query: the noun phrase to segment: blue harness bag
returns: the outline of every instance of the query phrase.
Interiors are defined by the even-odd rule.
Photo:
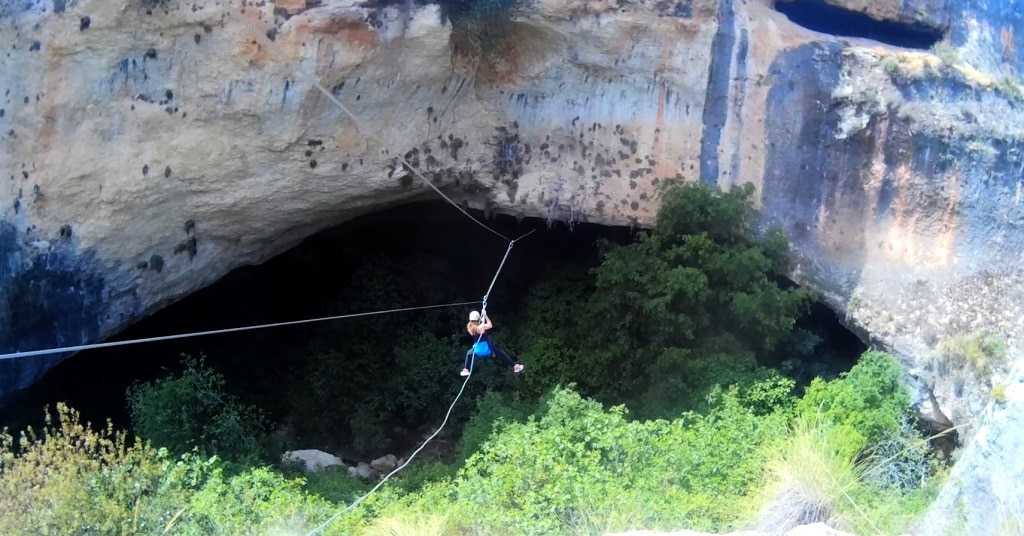
[[[485,340],[481,340],[473,345],[473,351],[476,357],[488,357],[492,354],[492,350],[490,344]]]

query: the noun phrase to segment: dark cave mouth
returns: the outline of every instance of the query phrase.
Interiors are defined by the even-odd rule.
[[[814,31],[843,37],[864,38],[899,47],[927,50],[943,40],[946,32],[925,25],[876,20],[867,15],[825,3],[824,0],[776,0],[774,8],[794,23]]]
[[[364,216],[320,233],[261,265],[239,268],[212,285],[144,319],[113,339],[122,340],[416,305],[449,303],[480,299],[507,245],[468,222],[461,214],[441,202],[424,202],[401,206]],[[14,404],[0,412],[10,428],[41,422],[42,408],[63,400],[95,424],[110,418],[118,427],[130,425],[124,391],[137,382],[151,381],[181,367],[182,355],[206,356],[208,363],[224,374],[234,391],[267,411],[273,421],[287,416],[286,403],[274,407],[266,402],[291,396],[282,379],[293,373],[300,353],[309,351],[309,341],[324,334],[317,329],[345,329],[335,326],[299,326],[80,352],[52,369],[40,382],[24,392]],[[571,227],[538,219],[495,215],[486,222],[508,236],[517,236],[535,228],[537,233],[515,247],[492,294],[489,311],[508,317],[521,306],[529,289],[554,269],[598,262],[597,240],[625,242],[635,238],[635,229],[578,223]],[[793,341],[762,364],[777,368],[804,385],[816,376],[833,377],[851,368],[866,347],[826,305],[816,302],[798,323]],[[389,296],[374,296],[372,303],[349,298],[348,290],[367,277],[382,277],[401,287]],[[469,307],[439,313],[457,332]],[[400,313],[386,322],[414,322],[420,313]],[[420,279],[409,286],[410,273]],[[346,344],[341,337],[334,344]]]

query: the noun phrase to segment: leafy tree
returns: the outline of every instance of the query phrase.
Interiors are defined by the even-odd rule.
[[[667,190],[654,232],[629,245],[609,248],[601,265],[595,270],[596,290],[591,305],[595,315],[619,320],[621,330],[612,334],[618,340],[622,334],[631,348],[654,346],[698,347],[702,341],[728,334],[754,350],[768,350],[792,330],[796,318],[808,300],[806,292],[782,288],[771,279],[774,271],[784,264],[776,234],[769,240],[757,240],[751,227],[754,212],[750,200],[753,190],[749,185],[722,193],[701,185],[686,185]]]
[[[176,453],[183,453],[196,449],[208,455],[216,454],[229,460],[241,462],[254,462],[263,456],[261,444],[267,434],[267,425],[261,413],[254,407],[245,405],[226,391],[224,377],[204,363],[203,359],[185,357],[183,370],[151,382],[134,385],[128,389],[127,396],[133,428],[136,434]]]
[[[541,372],[527,381],[532,392],[542,392],[556,383],[575,382],[586,392],[611,400],[645,399],[655,401],[665,409],[694,406],[716,382],[725,385],[763,379],[765,373],[757,365],[756,355],[770,351],[789,336],[810,298],[806,291],[780,287],[775,277],[786,268],[788,245],[781,233],[773,231],[759,237],[754,228],[753,188],[748,185],[723,192],[696,183],[667,189],[654,229],[627,245],[602,244],[603,259],[587,279],[565,275],[533,290],[527,302],[528,329],[520,341],[533,371]]]

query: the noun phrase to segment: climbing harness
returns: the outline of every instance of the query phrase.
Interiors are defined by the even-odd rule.
[[[490,345],[487,340],[482,340],[472,345],[471,350],[475,357],[485,358],[491,356],[492,350]]]

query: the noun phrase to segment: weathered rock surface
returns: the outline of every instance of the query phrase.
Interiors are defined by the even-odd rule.
[[[282,461],[287,464],[295,464],[301,467],[305,471],[311,473],[319,472],[331,467],[345,467],[343,461],[339,458],[329,453],[314,449],[304,449],[306,450],[285,451],[282,456]]]
[[[782,224],[795,243],[795,278],[819,290],[866,338],[903,356],[936,425],[972,423],[983,417],[992,381],[953,381],[934,364],[942,340],[986,329],[1008,341],[1014,363],[1024,334],[1024,283],[1018,263],[1024,250],[1024,93],[1014,76],[1024,68],[1024,8],[1020,1],[826,0],[830,4],[892,22],[942,30],[952,47],[940,56],[797,27],[765,0],[681,0],[674,2],[599,0],[539,0],[512,14],[497,11],[484,21],[448,5],[362,4],[349,0],[187,2],[174,0],[29,0],[0,3],[0,167],[0,352],[95,341],[219,278],[235,267],[264,261],[317,231],[370,211],[432,194],[400,164],[400,155],[468,206],[516,214],[612,224],[649,224],[657,209],[659,188],[664,182],[701,180],[723,187],[749,182],[757,186],[766,223]],[[0,362],[0,393],[33,383],[53,359]],[[318,80],[361,119],[355,125],[314,88]],[[991,489],[1003,501],[1020,500],[1022,491]]]
[[[375,479],[379,474],[370,465],[365,462],[360,462],[355,466],[348,467],[348,472],[350,476],[364,479],[365,480]]]
[[[953,484],[945,487],[922,521],[916,534],[1024,534],[1024,498],[1020,490],[1024,477],[1024,436],[1021,432],[1024,428],[1024,368],[1019,368],[1008,376],[998,400],[994,400],[980,417],[980,427],[962,453],[949,478]]]
[[[382,473],[387,473],[396,467],[399,463],[398,458],[392,453],[370,461],[370,467],[376,471]]]

